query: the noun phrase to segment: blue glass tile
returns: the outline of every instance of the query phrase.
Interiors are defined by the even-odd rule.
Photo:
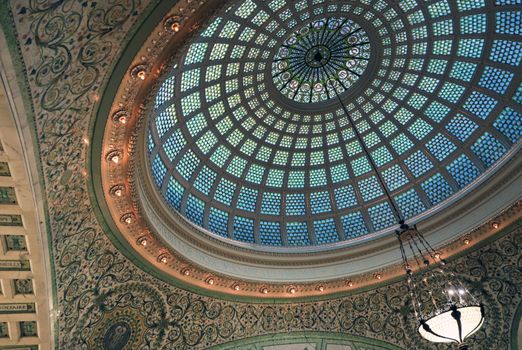
[[[431,119],[436,122],[439,123],[447,116],[450,111],[450,108],[438,102],[434,101],[430,105],[426,110],[425,114]]]
[[[237,202],[237,208],[243,210],[251,212],[254,212],[256,207],[256,203],[258,194],[258,190],[246,187],[242,187],[240,191],[239,196]]]
[[[468,62],[456,61],[453,65],[452,72],[451,70],[450,77],[457,79],[467,82],[470,82],[476,70],[477,64]]]
[[[465,87],[450,82],[446,82],[439,93],[439,96],[449,102],[453,103],[457,103],[464,92],[465,91]]]
[[[408,131],[418,140],[421,140],[425,138],[433,129],[433,127],[428,123],[422,119],[417,119],[408,127]]]
[[[484,39],[461,39],[458,44],[458,48],[457,55],[462,57],[477,58],[481,57],[484,45]]]
[[[341,221],[342,223],[343,229],[346,239],[349,239],[359,237],[369,232],[364,221],[362,214],[359,212],[355,212],[341,217]]]
[[[152,169],[153,177],[158,188],[161,188],[162,183],[166,173],[167,169],[164,163],[160,157],[158,153],[154,159],[152,163]]]
[[[176,165],[176,169],[185,180],[189,181],[192,175],[196,169],[200,161],[191,150],[188,150],[179,161]]]
[[[401,134],[395,138],[391,141],[391,144],[395,151],[400,155],[407,151],[412,147],[414,146],[413,142],[406,136],[403,134]]]
[[[504,155],[507,150],[501,143],[490,134],[486,132],[480,137],[477,140],[471,147],[472,151],[479,157],[487,168],[491,166],[499,159]]]
[[[352,161],[351,164],[353,171],[355,176],[360,176],[371,171],[372,169],[368,160],[366,156],[363,156]]]
[[[288,187],[293,188],[300,188],[304,187],[305,178],[304,173],[304,171],[290,171],[289,174],[288,183]]]
[[[245,242],[254,243],[254,238],[253,234],[254,228],[254,223],[252,219],[239,216],[234,216],[234,238],[239,241]]]
[[[170,99],[174,96],[175,82],[175,76],[173,75],[166,79],[165,81],[160,87],[156,96],[155,103],[155,108],[157,108],[161,105],[166,101]]]
[[[439,172],[421,184],[422,189],[426,194],[428,198],[433,205],[437,204],[452,195],[454,191],[443,176]]]
[[[424,204],[414,189],[408,191],[396,197],[395,196],[395,201],[404,217],[406,219],[410,218],[426,210],[426,208]]]
[[[384,193],[376,177],[372,176],[359,181],[359,189],[361,193],[362,197],[365,202],[369,201],[383,195]]]
[[[492,125],[506,136],[514,143],[515,143],[521,138],[522,134],[522,115],[511,108],[507,107],[502,112],[497,118]]]
[[[296,193],[294,194],[290,193],[286,195],[286,203],[285,201],[286,209],[286,214],[289,215],[303,215],[303,217],[306,213],[306,206],[305,197],[303,193]]]
[[[443,75],[447,67],[448,63],[446,60],[438,59],[433,59],[429,61],[428,72],[439,75]]]
[[[349,175],[346,164],[342,163],[331,167],[330,172],[331,172],[332,182],[336,183],[348,180],[349,179]]]
[[[495,0],[495,4],[498,5],[509,5],[522,4],[522,0]]]
[[[180,211],[181,203],[183,197],[184,191],[184,187],[177,181],[172,177],[171,178],[170,176],[165,195],[167,201],[172,207],[178,211]]]
[[[497,104],[497,101],[491,97],[474,90],[464,105],[464,108],[478,117],[482,119],[486,119]]]
[[[176,129],[172,134],[167,140],[164,144],[163,149],[169,160],[171,163],[174,159],[181,151],[185,146],[186,142],[180,129]]]
[[[342,209],[350,207],[357,205],[357,200],[354,189],[350,184],[346,186],[334,189],[334,194],[337,206],[338,209]]]
[[[464,16],[460,18],[460,26],[461,34],[468,34],[485,33],[486,29],[486,15],[483,13],[477,14],[472,15]]]
[[[262,180],[264,173],[265,169],[264,167],[257,164],[252,164],[247,173],[246,178],[247,181],[257,184],[260,184]]]
[[[451,142],[451,141],[441,134],[439,133],[431,140],[426,144],[427,149],[429,150],[432,155],[440,161],[442,161],[446,158],[453,152],[458,148]]]
[[[446,125],[446,129],[454,136],[462,142],[466,141],[473,133],[479,127],[474,122],[462,114],[458,114]]]
[[[261,205],[261,212],[262,214],[271,215],[278,215],[280,214],[281,206],[281,195],[280,193],[268,192],[264,192],[263,195]]]
[[[187,197],[187,202],[185,212],[185,216],[192,222],[201,226],[203,223],[203,218],[205,205],[203,201],[196,197],[191,194]]]
[[[456,0],[457,6],[459,12],[463,12],[471,10],[478,8],[481,8],[485,6],[485,1],[483,0]]]
[[[413,175],[417,178],[427,172],[433,168],[433,164],[425,154],[421,151],[417,151],[405,160],[405,163]]]
[[[329,192],[325,191],[321,191],[323,192],[311,192],[310,195],[310,205],[312,214],[316,214],[326,212],[328,212],[332,210],[330,201],[330,197]]]
[[[386,203],[381,203],[374,206],[368,209],[368,212],[373,226],[376,231],[383,229],[390,226],[394,225],[397,221],[388,203],[384,202]]]
[[[505,93],[515,74],[498,68],[487,66],[484,70],[483,74],[480,79],[478,84],[483,87],[501,94]]]
[[[302,246],[311,244],[308,233],[308,229],[307,222],[287,222],[286,226],[286,230],[288,242],[289,245],[294,246]]]
[[[316,238],[318,244],[322,244],[331,243],[339,241],[339,237],[337,231],[334,220],[332,219],[325,219],[323,220],[317,220],[313,222],[314,229]]]
[[[491,51],[490,56],[490,60],[515,66],[519,66],[522,60],[522,42],[517,41],[503,40],[494,40]]]
[[[404,172],[399,165],[393,165],[393,166],[383,171],[382,175],[387,187],[390,191],[394,191],[399,188],[407,184],[409,181],[407,177]]]
[[[431,18],[436,18],[447,15],[451,13],[451,10],[447,0],[443,0],[436,2],[428,6],[429,13]]]
[[[194,187],[199,191],[208,196],[208,195],[213,184],[216,178],[216,173],[207,167],[205,165],[202,170],[199,173],[194,182]]]
[[[178,121],[176,115],[175,109],[173,106],[158,114],[155,121],[157,133],[159,138],[162,138],[165,133],[166,132],[177,124]]]
[[[460,187],[464,187],[476,178],[480,173],[479,169],[478,169],[466,155],[462,155],[446,167],[447,169],[452,176]]]
[[[496,32],[500,34],[522,35],[522,11],[500,11],[496,13]]]
[[[280,246],[282,245],[281,233],[280,224],[279,222],[265,221],[261,221],[259,228],[259,235],[261,244],[267,245]]]
[[[321,169],[311,169],[309,175],[310,187],[314,187],[325,186],[327,185],[326,176],[326,172],[324,168],[319,168]]]
[[[203,61],[204,55],[207,49],[208,44],[206,43],[193,43],[189,48],[186,55],[185,60],[185,64],[191,64]]]
[[[378,167],[380,167],[392,161],[393,157],[389,150],[388,150],[386,146],[382,146],[377,149],[371,153],[372,158]]]
[[[229,214],[221,210],[211,207],[210,209],[208,227],[210,231],[224,237],[228,237],[228,220]]]
[[[218,200],[218,201],[227,205],[230,205],[236,188],[236,184],[231,182],[231,181],[222,178],[214,194],[214,199]]]
[[[283,170],[277,169],[269,169],[268,177],[267,178],[266,182],[267,186],[275,187],[279,188],[283,186],[284,174],[285,174]]]

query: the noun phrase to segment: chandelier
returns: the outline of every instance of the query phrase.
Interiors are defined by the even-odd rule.
[[[468,349],[465,340],[480,329],[484,321],[484,308],[469,291],[453,272],[445,271],[446,263],[425,239],[415,226],[411,227],[400,220],[400,229],[396,231],[399,244],[409,292],[412,302],[415,318],[419,321],[418,331],[423,338],[434,343],[455,343],[459,345],[459,350]],[[426,273],[414,275],[412,265],[419,270],[432,266]],[[410,264],[407,257],[407,249],[411,254]]]
[[[413,306],[413,311],[418,324],[418,331],[423,338],[434,343],[457,343],[460,350],[468,349],[465,340],[480,329],[484,321],[484,307],[475,298],[453,272],[444,270],[446,263],[417,229],[416,225],[412,226],[407,225],[396,205],[364,142],[336,88],[332,88],[337,98],[368,160],[373,171],[385,194],[399,225],[399,229],[395,231],[399,242],[403,265],[406,275],[408,290]],[[331,82],[332,86],[343,84],[333,75],[335,83]],[[419,271],[426,268],[425,274],[413,274],[414,269]]]

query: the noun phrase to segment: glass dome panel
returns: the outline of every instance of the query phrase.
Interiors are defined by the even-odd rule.
[[[521,41],[522,15],[503,1],[494,6],[481,1],[400,1],[370,0],[353,3],[322,0],[262,1],[247,0],[234,3],[215,16],[195,35],[158,90],[153,115],[149,123],[147,149],[153,181],[171,209],[213,234],[241,242],[272,246],[308,246],[341,242],[392,227],[396,221],[345,112],[337,101],[342,100],[403,216],[415,221],[415,217],[459,194],[501,159],[520,140],[522,133]]]

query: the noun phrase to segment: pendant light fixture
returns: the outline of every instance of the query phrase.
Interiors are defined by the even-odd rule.
[[[335,77],[328,81],[338,100],[364,152],[375,175],[383,190],[399,226],[396,233],[398,239],[410,297],[412,301],[414,315],[418,323],[418,331],[423,338],[434,343],[457,343],[460,350],[468,349],[465,340],[480,329],[484,321],[484,307],[475,298],[453,272],[444,270],[446,263],[417,229],[416,225],[410,227],[405,221],[394,201],[353,120],[339,95],[337,87],[343,84],[340,80],[323,66],[326,74]],[[428,269],[424,274],[413,274],[414,269],[418,271]],[[326,89],[328,94],[330,89]]]

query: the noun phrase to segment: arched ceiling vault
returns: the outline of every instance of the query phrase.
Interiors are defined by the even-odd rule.
[[[157,250],[150,260],[136,249],[136,241],[142,231],[120,231],[128,216],[119,215],[115,226],[110,211],[100,199],[110,195],[100,184],[100,172],[107,157],[100,138],[93,139],[97,129],[104,129],[106,118],[112,118],[111,102],[104,99],[107,94],[122,96],[116,90],[140,71],[132,71],[141,58],[137,47],[131,56],[124,55],[130,42],[143,43],[155,25],[147,26],[148,20],[163,25],[162,19],[173,13],[192,25],[182,29],[178,37],[196,33],[199,22],[192,17],[210,11],[218,2],[181,1],[173,5],[157,1],[116,0],[112,2],[13,2],[0,4],[1,26],[13,63],[8,69],[15,70],[27,115],[22,116],[32,127],[40,172],[45,190],[46,216],[55,274],[54,291],[59,309],[55,335],[57,348],[116,348],[123,343],[129,348],[206,348],[247,337],[293,331],[330,331],[377,339],[408,349],[434,349],[417,337],[403,283],[393,279],[381,284],[371,272],[367,288],[355,290],[344,284],[332,295],[317,295],[298,298],[259,299],[217,293],[210,287],[188,282],[180,274],[182,265],[173,265],[173,272],[161,259],[161,253],[174,260],[174,252]],[[482,221],[458,233],[467,235],[473,248],[466,250],[460,238],[448,249],[448,253],[456,253],[449,266],[479,295],[495,318],[487,318],[485,325],[474,337],[471,344],[493,349],[509,348],[512,323],[522,296],[522,283],[519,262],[522,251],[519,193],[511,193],[511,201],[484,215]],[[498,9],[509,22],[520,16],[520,6],[506,1],[484,1],[491,18]],[[520,66],[514,69],[519,80],[507,83],[514,96],[520,82]],[[124,161],[135,145],[124,144],[121,156]],[[502,102],[519,109],[517,105],[497,91]],[[125,138],[115,132],[109,143],[117,144]],[[129,111],[129,117],[139,116],[139,104]],[[520,165],[512,161],[513,174],[520,174]],[[403,1],[403,11],[407,13],[413,1]],[[501,188],[505,188],[516,179],[505,179]],[[288,285],[279,284],[281,289],[281,295],[286,293]],[[208,275],[201,274],[201,281],[206,283]],[[110,80],[117,76],[125,78],[120,81]],[[137,215],[137,211],[122,212]],[[139,100],[138,94],[129,98]],[[495,229],[492,222],[500,223]]]

